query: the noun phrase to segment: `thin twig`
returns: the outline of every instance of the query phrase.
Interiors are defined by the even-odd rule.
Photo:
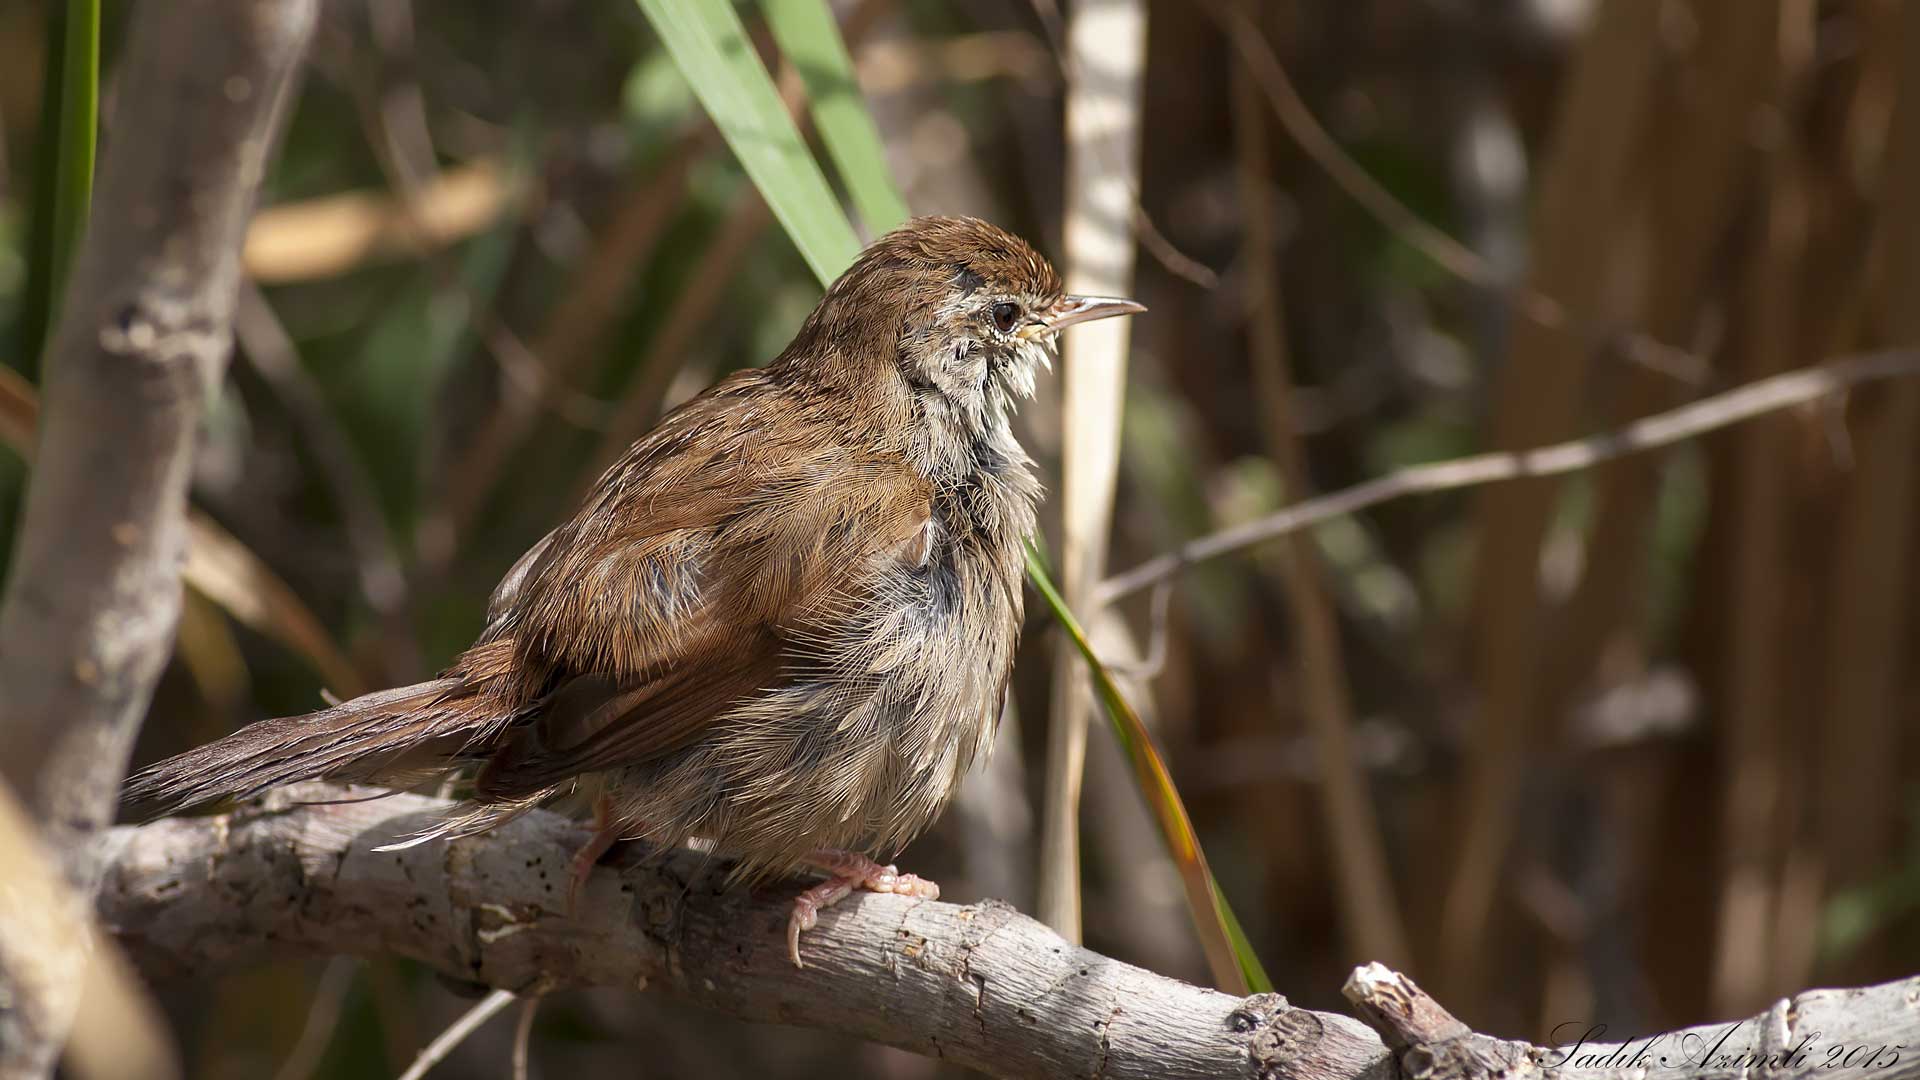
[[[382,92],[383,73],[357,78],[350,65],[334,74],[349,84],[367,141],[398,207],[400,231],[419,237],[420,263],[436,287],[463,300],[470,329],[511,385],[530,395],[544,387],[548,393],[535,399],[563,421],[586,430],[597,430],[606,405],[589,395],[548,384],[531,353],[494,309],[492,296],[482,296],[467,282],[445,248],[427,244],[432,231],[428,193],[441,180],[419,90],[411,79],[400,79]],[[400,14],[375,19],[376,36],[389,35],[394,39],[380,48],[410,48],[411,17],[402,6]]]
[[[1598,352],[1616,351],[1635,363],[1691,385],[1705,384],[1711,373],[1709,362],[1693,352],[1662,342],[1643,332],[1596,324],[1571,311],[1557,298],[1508,280],[1487,259],[1429,223],[1393,195],[1346,152],[1312,113],[1263,36],[1242,11],[1216,0],[1203,5],[1219,25],[1261,87],[1282,124],[1301,149],[1341,190],[1392,234],[1451,275],[1494,296],[1543,327],[1579,336]]]
[[[1136,660],[1102,661],[1110,673],[1116,676],[1146,683],[1157,678],[1163,669],[1166,658],[1169,634],[1168,629],[1171,601],[1174,592],[1171,581],[1158,584],[1151,595],[1147,647],[1144,657]]]
[[[400,1076],[399,1080],[421,1080],[432,1067],[440,1062],[477,1029],[517,999],[518,995],[507,990],[497,988],[466,1012],[423,1049],[410,1067]]]
[[[299,350],[255,281],[246,278],[241,284],[235,317],[235,332],[241,355],[273,390],[302,435],[342,515],[348,542],[355,555],[361,594],[371,608],[396,626],[409,622],[409,594],[398,545],[370,474],[316,381],[300,362]],[[411,634],[391,633],[388,640],[398,647],[412,649]]]
[[[235,620],[280,643],[307,662],[324,681],[328,690],[351,696],[363,691],[360,675],[323,624],[291,588],[254,553],[208,516],[189,506],[187,558],[181,574],[185,584],[227,612]],[[26,461],[33,461],[41,405],[35,389],[10,368],[0,366],[0,441]]]
[[[511,1059],[513,1080],[528,1080],[531,1034],[535,1017],[542,998],[538,995],[525,997],[516,1025]]]
[[[1096,605],[1110,604],[1178,574],[1191,566],[1330,520],[1411,495],[1446,491],[1514,479],[1571,473],[1627,455],[1666,446],[1778,410],[1808,404],[1858,384],[1920,374],[1920,351],[1888,350],[1849,357],[1757,381],[1626,425],[1616,431],[1524,451],[1490,453],[1402,468],[1379,478],[1290,506],[1260,519],[1204,537],[1107,579],[1094,594]]]
[[[319,1065],[342,1016],[344,1003],[358,973],[360,963],[351,957],[337,957],[329,962],[314,991],[307,1018],[299,1037],[273,1080],[307,1080]]]
[[[564,423],[584,432],[597,433],[604,431],[613,408],[612,403],[571,387],[554,379],[535,351],[516,334],[496,312],[482,311],[480,326],[488,350],[509,382],[510,396],[517,395],[545,408]]]
[[[411,0],[381,0],[368,4],[369,30],[382,64],[370,84],[379,89],[378,109],[382,139],[373,149],[386,158],[402,186],[404,200],[417,203],[420,189],[437,175],[437,156],[426,111],[425,97],[417,75],[418,63],[415,54],[415,26]]]
[[[368,142],[398,203],[406,231],[424,236],[430,231],[424,194],[439,177],[419,86],[410,78],[398,79],[375,97],[384,76],[353,80],[352,87]],[[599,431],[609,405],[545,377],[538,359],[495,310],[491,295],[484,297],[470,286],[444,250],[423,245],[421,264],[438,288],[461,298],[471,328],[489,358],[500,368],[509,385],[568,424],[589,431]],[[374,18],[373,26],[383,54],[411,51],[411,12],[404,3]],[[377,10],[391,5],[375,4]]]
[[[437,292],[459,299],[467,327],[488,359],[500,370],[510,394],[525,395],[562,420],[588,430],[597,430],[604,417],[607,404],[548,380],[537,359],[496,310],[497,281],[484,295],[470,283],[445,250],[422,246],[421,268]],[[421,197],[432,177],[423,178],[401,161],[400,150],[407,140],[396,137],[388,125],[398,115],[374,98],[372,80],[355,77],[349,67],[333,73],[353,96],[365,136],[391,192],[397,198],[404,232],[425,234],[428,222]],[[453,520],[438,503],[428,510],[415,534],[414,592],[423,592],[447,570],[458,541]],[[449,488],[458,492],[471,490],[451,480]],[[489,476],[490,462],[481,462],[482,476]],[[432,161],[415,164],[430,171]]]
[[[1139,244],[1154,260],[1171,273],[1203,289],[1217,289],[1220,279],[1216,271],[1178,249],[1158,226],[1143,204],[1137,182],[1138,168],[1133,162],[1116,161],[1106,157],[1101,148],[1094,151],[1101,159],[1102,171],[1126,183],[1133,227]],[[1031,0],[1033,9],[1043,28],[1049,51],[1066,87],[1074,86],[1078,78],[1077,64],[1066,46],[1063,16],[1055,0]]]
[[[575,385],[622,310],[622,303],[684,200],[691,166],[711,149],[715,137],[710,125],[685,132],[643,179],[636,178],[603,227],[592,250],[581,260],[536,340],[527,349],[531,366],[502,365],[512,380],[460,454],[461,468],[447,478],[444,503],[427,516],[445,519],[453,537],[463,536],[493,489],[498,474],[532,432],[542,403]],[[596,430],[604,428],[608,418],[603,409],[595,412]]]
[[[637,439],[646,433],[658,418],[670,386],[692,358],[700,331],[707,325],[734,282],[740,264],[773,217],[757,190],[747,185],[735,197],[719,227],[680,290],[663,325],[652,336],[633,376],[574,489],[582,492]]]
[[[1218,288],[1219,274],[1197,259],[1180,251],[1161,230],[1141,202],[1137,191],[1133,191],[1132,211],[1136,237],[1144,250],[1166,270],[1204,289]]]
[[[1295,534],[1278,549],[1276,562],[1295,659],[1298,699],[1313,736],[1322,782],[1317,787],[1346,940],[1353,953],[1404,965],[1412,954],[1395,898],[1379,822],[1353,750],[1354,713],[1337,614],[1323,579],[1323,559],[1311,535]],[[1313,490],[1303,438],[1292,420],[1297,408],[1288,352],[1274,219],[1268,195],[1272,182],[1267,116],[1245,62],[1235,64],[1232,81],[1233,136],[1242,205],[1243,316],[1267,442],[1289,499],[1301,499]],[[1259,0],[1240,0],[1247,7]]]

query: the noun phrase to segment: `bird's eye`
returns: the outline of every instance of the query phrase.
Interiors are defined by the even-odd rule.
[[[997,329],[1003,333],[1011,333],[1020,318],[1020,308],[1015,303],[1002,301],[994,304],[989,312]]]

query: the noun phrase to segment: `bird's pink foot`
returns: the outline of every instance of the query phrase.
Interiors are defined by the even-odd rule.
[[[622,828],[612,821],[610,801],[604,796],[596,800],[594,817],[595,831],[589,840],[571,857],[568,896],[568,912],[570,916],[578,912],[580,899],[586,883],[599,859],[620,839]]]
[[[787,927],[789,954],[796,967],[804,967],[799,952],[800,934],[816,926],[819,912],[841,901],[857,889],[881,893],[891,893],[927,899],[938,899],[940,892],[938,884],[910,873],[901,873],[894,865],[884,865],[856,853],[822,850],[809,856],[806,862],[830,874],[828,880],[805,891],[794,899]]]

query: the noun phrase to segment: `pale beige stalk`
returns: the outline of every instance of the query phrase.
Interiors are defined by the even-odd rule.
[[[1132,224],[1137,186],[1141,84],[1145,61],[1146,17],[1144,0],[1082,0],[1070,12],[1067,33],[1065,275],[1070,293],[1117,296],[1130,294],[1136,249]],[[1087,609],[1104,568],[1116,478],[1130,327],[1126,319],[1091,324],[1063,340],[1063,425],[1061,499],[1063,590],[1070,608]],[[1080,940],[1079,807],[1089,719],[1095,706],[1079,656],[1063,638],[1057,653],[1043,805],[1038,897],[1038,916],[1069,940]]]

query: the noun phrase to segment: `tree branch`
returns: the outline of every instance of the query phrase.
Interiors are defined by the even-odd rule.
[[[1920,1034],[1920,977],[1857,989],[1811,990],[1778,1002],[1758,1016],[1611,1042],[1594,1041],[1607,1030],[1576,1021],[1560,1026],[1565,1040],[1551,1048],[1474,1033],[1407,977],[1375,963],[1356,968],[1343,988],[1344,995],[1393,1050],[1406,1076],[1428,1080],[1472,1080],[1492,1076],[1551,1075],[1563,1080],[1647,1080],[1651,1075],[1681,1080],[1757,1076],[1785,1080],[1819,1076],[1895,1080],[1920,1074],[1920,1057],[1912,1050]]]
[[[62,316],[48,352],[46,411],[0,623],[0,773],[19,791],[67,885],[84,898],[98,873],[88,841],[111,822],[127,755],[171,643],[180,608],[179,575],[185,544],[185,504],[195,429],[227,356],[240,243],[317,10],[316,0],[199,0],[137,6],[119,79],[120,113],[104,158],[93,221],[66,289]],[[0,923],[0,1030],[0,1074],[35,1075],[49,1068],[70,1014],[78,963],[29,964],[25,955],[46,943],[20,940]]]
[[[726,867],[688,850],[650,861],[637,844],[622,848],[593,873],[576,916],[565,915],[568,861],[586,836],[582,825],[539,811],[486,835],[379,854],[372,847],[413,832],[449,804],[409,794],[372,802],[297,803],[355,797],[351,790],[314,784],[278,792],[231,815],[117,828],[105,841],[110,866],[99,896],[101,918],[149,977],[202,977],[211,970],[286,952],[406,956],[449,976],[513,991],[622,986],[666,992],[743,1019],[815,1027],[878,1041],[1007,1077],[1274,1078],[1278,1080],[1392,1080],[1399,1072],[1438,1080],[1550,1071],[1560,1080],[1621,1080],[1634,1054],[1649,1046],[1640,1074],[1676,1080],[1764,1071],[1777,1080],[1855,1075],[1884,1080],[1910,1075],[1920,1057],[1886,1047],[1920,1043],[1920,978],[1859,990],[1810,991],[1751,1020],[1620,1043],[1545,1048],[1473,1034],[1403,977],[1374,964],[1356,971],[1347,995],[1387,1042],[1350,1017],[1290,1007],[1278,994],[1239,998],[1171,980],[1069,944],[1038,923],[995,901],[966,906],[865,893],[827,911],[801,944],[808,967],[793,968],[783,948],[788,891],[725,889]],[[1794,1051],[1772,1069],[1739,1068],[1736,1055]],[[1835,1069],[1848,1051],[1864,1045],[1855,1060]]]
[[[574,918],[566,916],[568,860],[585,839],[583,827],[554,814],[535,812],[484,836],[381,854],[370,848],[411,832],[448,804],[410,794],[379,801],[296,806],[291,801],[352,797],[339,788],[307,784],[226,817],[167,820],[115,831],[107,841],[113,860],[98,901],[103,922],[150,977],[203,976],[211,969],[280,952],[402,955],[456,978],[500,988],[618,986],[659,989],[743,1019],[827,1028],[1009,1077],[1187,1078],[1270,1075],[1302,1080],[1390,1080],[1392,1067],[1377,1037],[1354,1019],[1290,1008],[1276,994],[1239,998],[1171,980],[1070,945],[1042,925],[997,902],[966,906],[863,893],[829,910],[803,939],[804,970],[788,960],[783,937],[791,891],[724,889],[726,867],[688,850],[647,865],[638,844],[622,848],[593,874]]]
[[[1604,434],[1521,451],[1486,453],[1403,468],[1335,492],[1306,499],[1249,522],[1196,539],[1106,579],[1095,592],[1095,606],[1105,606],[1178,575],[1191,566],[1286,535],[1292,532],[1401,498],[1530,477],[1558,475],[1582,470],[1628,455],[1667,446],[1776,411],[1806,405],[1863,383],[1920,375],[1920,351],[1890,350],[1848,357],[1762,379],[1633,422]]]

